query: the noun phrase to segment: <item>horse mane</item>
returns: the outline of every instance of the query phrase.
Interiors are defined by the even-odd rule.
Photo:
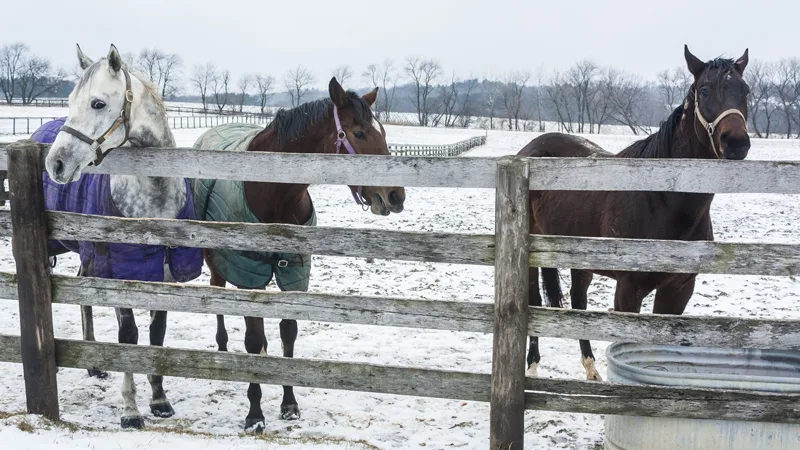
[[[280,109],[271,123],[264,131],[276,130],[279,144],[281,146],[299,137],[310,128],[322,120],[330,116],[333,102],[328,98],[308,102],[290,109]],[[370,125],[374,119],[370,106],[359,95],[352,91],[347,91],[346,93],[351,102],[351,106],[354,108],[356,121],[363,125]]]
[[[675,132],[679,125],[684,112],[684,103],[681,103],[670,115],[666,120],[661,123],[658,131],[641,140],[635,142],[617,154],[618,157],[627,158],[669,158]]]
[[[127,64],[123,63],[123,68],[127,70],[134,77],[142,83],[147,93],[150,94],[158,112],[162,116],[166,117],[166,109],[161,96],[158,92],[158,86],[150,80],[148,76],[138,69],[134,68],[130,68]],[[94,63],[85,70],[78,82],[77,89],[82,89],[94,75],[98,71],[102,69],[107,69],[107,66],[101,64],[108,59],[104,57]]]

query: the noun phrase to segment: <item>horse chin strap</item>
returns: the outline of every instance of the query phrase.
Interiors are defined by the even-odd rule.
[[[124,140],[114,148],[124,145],[129,140],[130,124],[130,116],[131,106],[134,99],[133,93],[131,87],[131,79],[128,71],[124,68],[121,68],[125,78],[126,89],[123,102],[123,106],[119,116],[104,134],[98,138],[94,139],[88,137],[79,131],[66,125],[62,126],[59,132],[65,132],[88,144],[91,150],[95,151],[96,155],[96,159],[88,165],[98,166],[102,162],[104,158],[113,148],[111,148],[104,152],[100,147],[121,125],[124,129],[125,133]]]
[[[338,108],[334,103],[333,108],[333,114],[337,130],[337,137],[335,142],[336,152],[338,155],[340,152],[343,144],[346,149],[352,156],[357,154],[347,138],[346,134],[342,127],[338,113]],[[351,192],[356,203],[361,206],[364,211],[368,210],[370,207],[363,195],[363,186],[358,186],[354,188],[351,186]]]
[[[719,123],[726,117],[730,115],[737,115],[742,118],[746,125],[747,121],[743,114],[737,109],[733,108],[722,112],[716,119],[709,123],[702,114],[700,110],[698,93],[695,89],[695,116],[700,123],[707,132],[712,149],[717,157],[721,159],[724,155],[722,149],[717,149],[715,144],[713,135]]]

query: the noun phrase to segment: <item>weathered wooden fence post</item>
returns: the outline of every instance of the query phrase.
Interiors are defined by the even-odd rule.
[[[59,419],[59,410],[51,296],[51,281],[47,245],[47,227],[42,179],[43,168],[41,155],[43,146],[33,140],[22,140],[12,144],[7,148],[10,201],[13,231],[12,244],[13,253],[16,263],[20,318],[20,342],[28,412],[34,414],[40,414],[52,420]]]
[[[491,390],[490,423],[491,449],[522,450],[524,438],[524,404],[525,356],[528,318],[529,218],[529,164],[526,158],[506,157],[499,160],[497,164],[496,206],[495,305]]]

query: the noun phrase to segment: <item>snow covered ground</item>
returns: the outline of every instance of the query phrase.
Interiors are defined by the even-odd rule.
[[[203,380],[167,378],[164,385],[177,413],[167,420],[148,416],[148,432],[116,433],[121,410],[120,375],[115,373],[103,381],[87,377],[85,371],[61,369],[58,378],[63,419],[73,428],[49,427],[29,416],[13,416],[0,422],[0,442],[15,444],[8,448],[166,448],[178,450],[200,445],[215,449],[274,448],[281,443],[239,436],[247,408],[246,384]],[[264,385],[263,407],[267,418],[267,436],[298,448],[485,448],[488,443],[489,404],[304,388],[295,389],[303,415],[299,422],[278,421],[281,387]],[[492,335],[310,322],[301,322],[295,357],[482,372],[490,373]],[[493,301],[493,269],[488,267],[402,262],[315,256],[310,289],[315,292],[483,302]],[[382,218],[361,211],[352,199],[348,188],[341,186],[313,186],[311,190],[321,226],[346,226],[418,231],[492,233],[494,228],[494,192],[486,189],[408,189],[405,212]],[[701,275],[686,314],[792,318],[800,319],[800,289],[795,278]],[[795,227],[800,220],[797,195],[717,195],[711,211],[717,240],[780,243],[799,243]],[[602,449],[603,416],[529,411],[526,415],[526,449]],[[166,346],[214,350],[215,317],[170,312]],[[577,341],[543,338],[540,376],[584,379]],[[21,366],[0,363],[0,414],[24,411],[25,403]],[[532,133],[489,131],[487,145],[472,150],[467,156],[498,156],[515,153],[536,135]],[[476,132],[409,127],[387,127],[388,140],[434,143],[446,133],[453,143]],[[800,142],[754,140],[750,159],[799,159]],[[55,333],[59,337],[80,339],[80,316],[77,306],[54,305]],[[590,309],[605,310],[613,305],[613,284],[597,276],[590,291]],[[97,339],[115,343],[117,334],[113,309],[94,308]],[[18,334],[17,303],[0,300],[0,333]],[[233,316],[227,319],[231,351],[244,352],[243,320]],[[586,136],[610,150],[617,151],[633,140],[631,136]],[[280,354],[278,319],[268,319],[266,324],[270,355]],[[9,241],[0,242],[0,271],[15,271]],[[136,376],[140,409],[146,413],[150,388],[144,376]],[[77,269],[76,257],[61,257],[55,273],[73,275]],[[606,378],[605,342],[594,342],[599,372]],[[202,130],[177,130],[178,145],[191,145]],[[142,344],[147,340],[148,312],[136,312]],[[187,437],[161,430],[213,434]],[[652,296],[645,301],[644,311],[652,309]],[[207,271],[195,283],[208,284]]]

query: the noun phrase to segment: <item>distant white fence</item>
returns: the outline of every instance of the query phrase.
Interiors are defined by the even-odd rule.
[[[404,156],[458,156],[471,149],[486,144],[486,135],[474,137],[451,144],[441,145],[427,145],[405,144],[388,144],[391,155]]]

